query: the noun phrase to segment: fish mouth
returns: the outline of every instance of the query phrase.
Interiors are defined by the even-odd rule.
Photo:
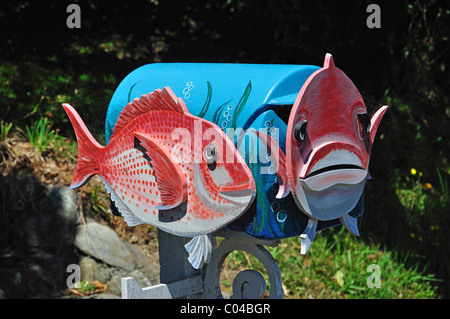
[[[366,170],[360,166],[353,164],[336,164],[338,165],[333,165],[326,167],[318,169],[308,174],[304,179],[310,178],[320,174],[329,172],[333,171],[350,170],[355,170],[353,169],[360,170]]]
[[[350,212],[356,205],[362,193],[366,179],[370,178],[368,171],[356,165],[350,164],[340,164],[321,168],[311,173],[305,178],[298,177],[295,200],[301,210],[311,217],[320,220],[330,220],[338,218]]]
[[[223,185],[219,186],[219,193],[222,198],[228,201],[237,205],[248,205],[248,203],[252,202],[254,198],[255,194],[255,185],[253,180],[248,180],[243,182],[235,184],[227,185]]]
[[[338,218],[345,215],[353,209],[357,203],[362,193],[366,179],[370,178],[365,163],[354,149],[334,149],[330,151],[326,150],[314,155],[309,162],[297,176],[297,181],[295,184],[295,194],[294,199],[301,210],[311,217],[320,220],[330,220]]]
[[[254,192],[254,185],[253,181],[249,180],[238,183],[234,183],[230,185],[223,185],[219,186],[219,191],[220,195],[224,195],[228,197],[240,197],[252,195]]]
[[[312,191],[322,191],[332,187],[339,184],[348,185],[355,185],[360,183],[368,177],[368,173],[366,170],[359,166],[351,164],[341,164],[322,168],[311,173],[306,176],[306,178],[299,178],[300,183],[306,188]]]
[[[357,184],[364,180],[369,175],[365,167],[357,149],[347,146],[347,149],[333,149],[333,143],[323,148],[317,150],[307,165],[304,166],[298,177],[298,181],[306,188],[313,191],[321,191],[338,184],[349,185]]]
[[[256,191],[255,183],[252,177],[250,175],[249,179],[238,183],[229,183],[219,186],[218,191],[218,195],[229,203],[219,205],[226,206],[227,213],[243,213],[245,210],[254,199]],[[223,209],[215,202],[211,198],[204,184],[204,180],[200,173],[200,168],[196,162],[194,172],[194,184],[198,195],[204,204],[210,208],[217,211]]]

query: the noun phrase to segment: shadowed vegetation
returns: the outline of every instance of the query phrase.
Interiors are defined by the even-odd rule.
[[[390,106],[380,126],[373,149],[370,171],[373,178],[366,186],[366,210],[360,221],[361,238],[354,238],[337,228],[319,234],[307,256],[298,258],[298,239],[288,239],[271,251],[280,263],[287,297],[358,298],[448,298],[450,294],[450,242],[448,233],[450,217],[448,189],[450,110],[448,92],[449,87],[450,11],[446,1],[377,1],[381,9],[381,29],[369,29],[366,25],[368,1],[263,1],[249,0],[197,1],[138,1],[119,3],[101,0],[73,1],[6,2],[0,9],[0,151],[1,171],[24,168],[7,162],[14,157],[10,139],[14,137],[31,145],[44,157],[76,157],[75,139],[72,128],[61,106],[65,102],[72,104],[82,116],[87,126],[100,143],[104,143],[104,122],[109,101],[116,87],[127,74],[141,65],[156,62],[225,62],[303,64],[322,65],[326,51],[333,54],[336,65],[348,75],[359,89],[371,114],[382,105]],[[81,29],[67,29],[68,3],[78,3],[81,9]],[[367,267],[377,263],[381,269],[381,289],[367,289]],[[108,202],[103,191],[94,186],[91,201],[97,213],[107,215]],[[231,267],[247,264],[249,259],[237,253],[229,258]]]

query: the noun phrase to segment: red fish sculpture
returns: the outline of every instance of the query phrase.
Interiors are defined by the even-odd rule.
[[[78,140],[78,160],[71,188],[77,188],[83,185],[95,174],[99,174],[112,199],[128,225],[133,226],[145,223],[155,226],[167,232],[184,237],[195,237],[185,246],[190,255],[189,260],[194,268],[199,268],[208,261],[211,254],[211,242],[210,233],[223,227],[244,213],[254,199],[256,190],[253,177],[245,162],[222,130],[213,123],[197,117],[189,113],[183,100],[179,98],[167,87],[136,99],[125,107],[119,116],[109,143],[105,148],[96,142],[73,107],[68,104],[62,104],[73,126]]]
[[[354,235],[359,235],[356,219],[348,214],[357,204],[362,194],[366,179],[370,178],[368,170],[371,151],[378,126],[388,106],[382,106],[370,119],[362,98],[352,81],[339,69],[335,67],[332,56],[327,54],[322,68],[311,75],[302,87],[290,112],[286,135],[286,155],[281,151],[276,142],[263,132],[257,134],[271,152],[273,157],[277,157],[277,176],[281,186],[277,198],[284,198],[290,190],[299,209],[309,217],[308,225],[301,235],[301,253],[306,254],[315,236],[318,221],[327,221],[337,219]]]

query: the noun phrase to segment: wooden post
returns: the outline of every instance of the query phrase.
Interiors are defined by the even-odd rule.
[[[189,240],[189,238],[185,238],[173,235],[158,229],[159,254],[160,262],[160,282],[163,283],[168,284],[194,276],[198,275],[202,275],[202,269],[196,269],[191,266],[187,259],[188,258],[188,254],[184,246]]]
[[[203,291],[203,283],[202,281],[203,269],[196,269],[192,267],[187,258],[188,254],[184,246],[190,239],[173,235],[158,229],[159,254],[160,262],[160,284],[142,289],[136,281],[130,277],[122,278],[122,299],[169,299],[180,298],[193,299],[200,298]]]

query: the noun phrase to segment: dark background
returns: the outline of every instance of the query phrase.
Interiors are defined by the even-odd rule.
[[[360,225],[363,240],[379,242],[389,248],[422,256],[419,263],[444,281],[439,283],[441,294],[448,297],[450,291],[449,228],[448,188],[446,183],[450,169],[448,161],[448,146],[450,110],[448,96],[449,86],[450,10],[449,1],[398,0],[394,1],[339,1],[335,0],[295,1],[224,0],[220,1],[164,0],[113,2],[101,0],[73,1],[7,1],[0,6],[0,61],[3,67],[0,79],[0,119],[24,126],[38,116],[51,116],[55,127],[65,136],[74,136],[60,105],[59,96],[67,97],[79,109],[95,136],[102,136],[107,105],[115,88],[126,75],[141,65],[156,62],[223,62],[305,64],[322,65],[325,53],[332,53],[336,65],[352,79],[372,111],[387,103],[390,107],[381,124],[374,146],[371,162],[371,175],[375,178],[366,186],[366,211]],[[68,29],[66,7],[71,3],[79,4],[81,9],[81,29]],[[372,2],[381,7],[381,29],[368,29],[366,8]],[[415,205],[419,195],[425,195],[422,205]],[[410,173],[412,167],[422,174],[420,178]],[[431,189],[419,189],[426,182],[432,185]]]

